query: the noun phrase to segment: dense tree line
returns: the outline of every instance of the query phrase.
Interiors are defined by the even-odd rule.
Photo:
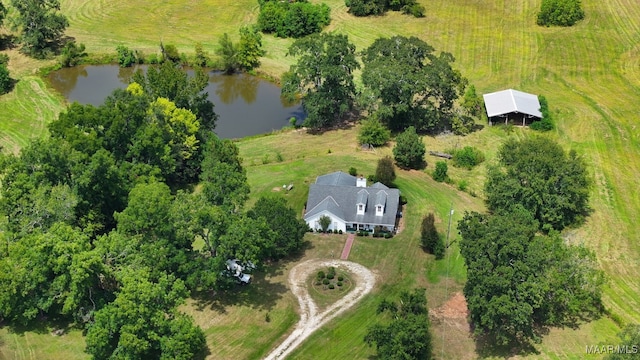
[[[185,71],[168,61],[159,68],[136,74],[126,90],[117,90],[100,106],[73,104],[49,126],[49,137],[32,142],[17,155],[0,156],[0,203],[2,244],[0,248],[0,318],[12,325],[28,325],[44,317],[73,322],[87,329],[87,350],[96,360],[117,357],[191,359],[200,356],[205,345],[203,331],[176,309],[190,292],[227,288],[236,280],[224,275],[226,260],[231,258],[260,267],[267,259],[280,259],[300,249],[307,226],[281,198],[262,198],[250,210],[243,207],[250,190],[237,148],[233,142],[217,138],[213,132],[216,118],[212,105],[202,93],[202,76],[187,77]],[[197,236],[205,242],[201,250],[192,246]],[[198,191],[190,190],[199,184]]]
[[[490,214],[467,213],[457,226],[462,238],[460,247],[467,269],[467,280],[464,291],[476,335],[489,337],[489,343],[506,344],[528,344],[532,341],[538,341],[548,326],[572,326],[580,321],[598,316],[602,311],[601,293],[604,277],[592,252],[584,246],[567,244],[557,231],[581,221],[588,209],[588,183],[584,163],[573,151],[567,155],[559,145],[546,138],[536,137],[518,141],[509,139],[499,150],[499,166],[489,169],[485,190]]]
[[[330,9],[325,3],[317,4],[312,4],[305,0],[292,1],[265,0],[267,1],[259,1],[260,7],[260,12],[258,16],[257,25],[260,30],[265,33],[274,33],[276,36],[286,38],[300,38],[311,34],[320,33],[324,27],[330,23]]]

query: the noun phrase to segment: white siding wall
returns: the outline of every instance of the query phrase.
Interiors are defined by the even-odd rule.
[[[317,214],[311,218],[307,219],[307,224],[313,229],[321,229],[321,226],[318,224],[319,218],[325,215],[330,217],[331,221],[330,225],[328,229],[331,230],[342,230],[344,233],[346,230],[346,226],[345,222],[328,212],[324,211],[324,212]]]

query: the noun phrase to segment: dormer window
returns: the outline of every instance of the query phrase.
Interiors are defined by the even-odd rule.
[[[376,216],[383,216],[384,211],[384,207],[381,205],[377,205],[376,208]]]
[[[361,203],[358,207],[358,210],[361,211],[363,210],[363,206]]]

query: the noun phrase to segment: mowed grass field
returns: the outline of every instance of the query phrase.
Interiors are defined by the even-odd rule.
[[[457,60],[455,65],[481,93],[510,88],[546,95],[559,127],[553,135],[568,149],[575,149],[586,159],[593,182],[591,202],[594,211],[582,227],[566,232],[569,241],[585,243],[595,251],[609,281],[603,298],[608,309],[623,322],[640,322],[640,197],[637,179],[640,169],[640,9],[635,0],[583,0],[586,19],[570,29],[536,27],[534,22],[540,0],[422,0],[427,16],[421,20],[394,13],[366,19],[350,17],[342,0],[329,0],[333,20],[328,30],[347,34],[361,51],[380,36],[407,35],[418,36],[439,50],[451,52]],[[368,358],[374,352],[361,341],[367,326],[373,323],[376,305],[382,297],[395,297],[403,288],[426,286],[430,309],[439,306],[463,287],[465,276],[463,262],[454,243],[446,260],[436,262],[417,248],[420,216],[433,210],[439,219],[438,228],[444,232],[450,205],[454,208],[452,239],[455,235],[455,223],[466,210],[483,210],[482,200],[456,190],[454,186],[433,182],[424,171],[400,172],[397,184],[408,197],[405,230],[391,241],[357,238],[349,258],[373,269],[382,281],[362,303],[311,337],[291,358],[310,359]],[[87,46],[89,53],[112,53],[120,43],[148,54],[158,51],[159,42],[176,45],[180,51],[189,53],[198,41],[212,54],[220,35],[226,32],[236,39],[238,27],[256,22],[258,6],[255,0],[150,1],[134,0],[61,0],[62,8],[72,24],[66,33]],[[256,290],[244,290],[232,296],[224,309],[215,302],[184,307],[206,331],[213,359],[241,358],[259,359],[296,323],[296,301],[284,288],[287,270],[303,259],[340,254],[340,240],[309,235],[310,247],[302,257],[286,265],[277,265],[256,282]],[[277,193],[272,189],[294,182],[294,190],[285,195],[297,210],[305,203],[308,185],[318,174],[355,167],[364,174],[374,173],[376,159],[391,152],[387,147],[374,153],[358,151],[355,129],[328,132],[320,137],[294,132],[239,141],[253,196]],[[59,96],[52,94],[34,74],[34,68],[48,64],[27,59],[11,49],[10,71],[20,80],[13,92],[0,97],[0,142],[5,149],[15,152],[31,138],[44,135],[46,125],[64,107]],[[584,358],[585,345],[613,343],[618,327],[609,317],[572,329],[553,329],[529,358]],[[0,329],[0,358],[45,358],[82,358],[79,332],[53,338],[48,332],[12,334]],[[455,359],[475,358],[479,355],[463,322],[443,319],[434,321],[433,332],[436,357]],[[441,150],[455,146],[473,145],[482,148],[491,162],[500,143],[509,136],[527,136],[531,132],[518,129],[510,135],[497,128],[487,128],[470,136],[425,138],[428,149]],[[259,71],[278,77],[295,60],[285,54],[292,41],[265,36],[263,40],[267,54]],[[469,189],[481,195],[485,165],[470,172],[449,167],[452,179],[469,181]],[[268,300],[260,298],[259,289],[277,294]],[[264,153],[270,154],[270,162],[263,165]],[[284,158],[283,162],[275,162],[278,151]],[[429,158],[429,171],[436,159]],[[71,339],[73,346],[63,345]]]

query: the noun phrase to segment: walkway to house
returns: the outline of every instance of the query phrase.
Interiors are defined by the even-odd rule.
[[[352,246],[355,238],[355,234],[351,233],[348,236],[343,249],[341,257],[341,260],[347,260]]]

